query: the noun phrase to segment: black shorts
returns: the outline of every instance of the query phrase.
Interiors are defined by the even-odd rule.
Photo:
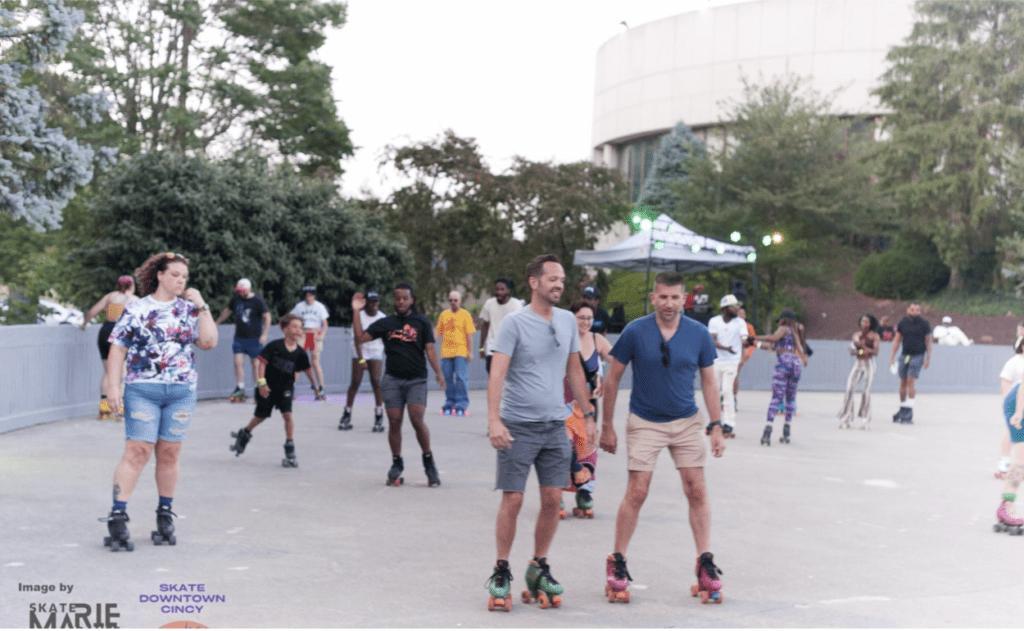
[[[265,419],[271,416],[273,408],[277,408],[282,413],[290,413],[292,409],[293,392],[291,389],[283,391],[277,391],[271,390],[269,398],[262,398],[259,393],[259,388],[255,388],[256,409],[254,413],[254,417]]]
[[[105,321],[99,332],[97,341],[102,361],[108,359],[110,346],[109,337],[113,330],[116,323],[112,321]]]

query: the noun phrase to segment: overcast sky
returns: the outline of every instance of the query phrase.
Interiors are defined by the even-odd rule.
[[[381,196],[392,190],[387,178],[377,171],[384,146],[429,140],[449,128],[461,136],[475,138],[488,164],[496,171],[507,167],[512,156],[563,162],[589,159],[596,55],[601,44],[625,31],[624,20],[630,27],[673,15],[746,0],[596,0],[587,2],[560,0],[504,2],[475,0],[349,0],[347,25],[331,34],[320,56],[333,67],[334,92],[341,118],[350,127],[355,156],[344,163],[343,193],[361,197],[364,187]]]

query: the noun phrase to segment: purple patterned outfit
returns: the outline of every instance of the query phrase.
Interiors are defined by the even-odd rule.
[[[776,350],[794,351],[780,354],[775,369],[772,380],[772,398],[768,408],[767,417],[768,423],[772,423],[777,410],[782,402],[785,401],[785,422],[789,424],[795,411],[796,404],[795,399],[797,386],[802,373],[802,363],[795,353],[795,346],[793,335],[789,333],[780,339],[775,346]]]

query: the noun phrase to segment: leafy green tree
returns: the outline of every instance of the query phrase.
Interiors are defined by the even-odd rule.
[[[661,138],[658,150],[654,157],[652,170],[644,182],[637,206],[651,206],[656,216],[663,212],[671,216],[682,211],[676,207],[680,202],[680,197],[674,193],[678,187],[684,185],[696,161],[706,160],[708,155],[705,143],[695,135],[685,123],[679,122],[671,133]]]
[[[524,293],[526,263],[538,253],[558,254],[568,275],[567,297],[583,277],[583,270],[573,266],[574,249],[592,247],[598,235],[626,212],[624,187],[617,173],[583,162],[567,164],[540,163],[517,158],[505,173],[493,174],[480,155],[475,141],[448,131],[439,138],[389,150],[386,161],[410,182],[396,189],[384,200],[368,202],[378,207],[396,232],[404,234],[415,263],[414,284],[420,303],[429,313],[437,309],[446,293],[456,286],[475,294],[490,290],[495,277],[509,276]]]
[[[696,231],[725,241],[737,230],[746,244],[757,246],[758,314],[771,314],[776,306],[776,297],[788,286],[827,286],[841,251],[837,246],[850,234],[873,232],[880,205],[871,178],[870,139],[833,113],[831,101],[805,86],[798,78],[786,77],[761,86],[745,82],[743,101],[733,103],[726,117],[733,121],[728,128],[728,143],[718,155],[693,163],[687,182],[674,187],[680,202],[674,205],[674,219]],[[778,233],[782,241],[763,245],[762,236]]]
[[[314,57],[325,41],[326,30],[344,25],[346,4],[331,0],[71,0],[89,16],[81,40],[68,53],[76,78],[111,91],[114,100],[113,116],[124,128],[122,150],[128,153],[157,150],[204,151],[217,147],[217,154],[255,148],[300,167],[303,172],[328,177],[342,172],[339,160],[353,153],[348,130],[337,114],[330,79],[330,67]]]
[[[947,0],[919,0],[915,6],[918,16],[912,32],[902,45],[893,47],[887,57],[890,65],[875,93],[891,114],[885,118],[884,132],[892,136],[882,147],[881,185],[892,197],[906,228],[932,239],[944,264],[950,268],[949,288],[963,288],[965,272],[986,257],[994,262],[1000,235],[1006,234],[1008,205],[998,197],[1009,160],[1024,143],[1024,82],[1021,63],[1024,56],[1024,4],[992,0],[969,2]]]
[[[236,281],[243,276],[252,279],[254,290],[264,296],[274,315],[284,315],[301,297],[301,287],[306,284],[318,285],[318,298],[330,308],[330,324],[345,325],[351,322],[350,298],[353,292],[391,287],[412,268],[404,244],[389,237],[382,220],[342,202],[331,185],[310,180],[286,169],[268,169],[261,158],[214,163],[202,158],[159,152],[141,155],[127,162],[94,202],[94,213],[104,235],[93,245],[77,250],[75,258],[101,288],[109,288],[120,274],[132,273],[150,254],[166,251],[178,252],[190,259],[190,284],[200,290],[217,310],[226,307]]]

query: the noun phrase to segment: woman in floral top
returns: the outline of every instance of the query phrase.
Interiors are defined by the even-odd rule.
[[[127,502],[151,454],[156,451],[156,480],[160,498],[157,513],[158,531],[153,534],[154,543],[174,543],[171,506],[179,472],[178,457],[196,404],[196,376],[192,344],[206,350],[217,345],[217,330],[207,304],[196,289],[185,287],[188,277],[188,260],[174,252],[151,256],[135,273],[142,299],[126,305],[109,338],[111,345],[107,367],[108,383],[116,383],[125,364],[127,369],[124,397],[115,389],[107,396],[114,414],[124,407],[126,442],[124,454],[114,473],[113,506],[107,521],[110,535],[105,542],[113,551],[121,547],[132,549],[127,529]]]

